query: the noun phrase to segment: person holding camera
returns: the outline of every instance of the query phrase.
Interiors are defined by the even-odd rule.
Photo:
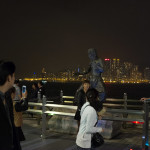
[[[24,95],[22,99],[19,101],[14,101],[14,97],[16,96],[16,91],[15,87],[13,87],[9,90],[10,92],[11,98],[13,102],[13,108],[14,118],[14,122],[17,132],[17,133],[19,137],[19,141],[24,141],[25,139],[25,137],[23,133],[22,128],[23,121],[22,112],[27,110],[28,108],[28,101],[26,97],[28,96]]]

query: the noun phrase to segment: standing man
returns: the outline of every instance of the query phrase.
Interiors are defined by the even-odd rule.
[[[43,82],[41,81],[39,82],[38,83],[38,88],[39,88],[38,92],[40,92],[41,96],[41,101],[43,97],[44,94],[45,96],[45,90],[43,86]]]
[[[13,86],[15,79],[15,68],[16,68],[13,62],[10,62],[0,61],[0,125],[1,123],[0,132],[0,150],[13,150],[14,146],[13,141],[13,127],[10,116],[9,111],[9,109],[7,105],[5,97],[5,93]]]
[[[84,104],[86,101],[86,93],[90,86],[90,81],[88,80],[84,80],[82,84],[83,88],[78,91],[77,90],[77,94],[75,98],[77,102],[78,105],[77,110],[75,114],[75,115],[74,119],[78,121],[77,122],[78,128],[77,133],[79,129],[81,116],[80,115],[81,109]]]

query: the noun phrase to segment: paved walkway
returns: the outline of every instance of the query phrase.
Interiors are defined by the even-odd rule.
[[[34,118],[24,118],[24,122],[23,129],[26,139],[26,141],[24,141],[21,143],[22,147],[23,150],[75,150],[75,142],[76,136],[74,135],[69,135],[60,133],[56,133],[47,131],[47,133],[48,137],[46,139],[42,140],[40,136],[41,136],[41,127],[37,125],[36,119]],[[141,150],[142,141],[141,139],[142,133],[142,129],[133,128],[130,128],[122,130],[122,133],[110,140],[105,140],[105,144],[96,150],[98,150]]]

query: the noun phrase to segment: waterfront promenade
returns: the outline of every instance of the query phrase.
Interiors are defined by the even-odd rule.
[[[41,134],[41,127],[37,125],[37,123],[36,118],[32,118],[25,115],[24,118],[23,130],[26,138],[26,141],[21,142],[22,148],[24,150],[75,150],[75,143],[76,135],[71,135],[47,131],[47,133],[48,137],[46,139],[42,140],[40,136]],[[142,144],[142,138],[141,140],[142,134],[142,128],[137,128],[129,127],[131,128],[123,129],[122,128],[122,133],[110,140],[105,140],[105,144],[96,150],[142,150],[141,146]]]

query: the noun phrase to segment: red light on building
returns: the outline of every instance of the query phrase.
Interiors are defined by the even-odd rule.
[[[110,61],[110,59],[105,59],[105,61]]]
[[[144,124],[144,122],[134,121],[132,121],[132,123],[137,124]]]

